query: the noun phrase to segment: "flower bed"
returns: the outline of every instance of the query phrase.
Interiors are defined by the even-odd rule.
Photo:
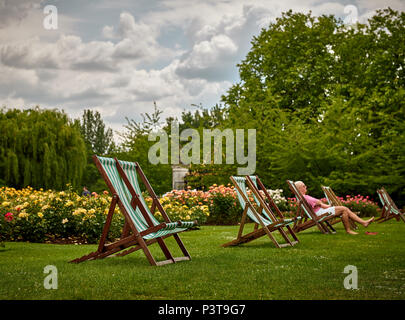
[[[64,191],[58,192],[50,190],[33,190],[30,186],[19,191],[13,188],[0,187],[0,241],[65,242],[96,243],[101,235],[112,198],[106,191],[99,195],[94,193],[89,197],[79,195],[69,187]],[[167,193],[160,198],[160,202],[172,221],[182,220],[187,221],[197,220],[201,224],[232,225],[240,222],[242,211],[235,189],[229,185],[222,185],[218,186],[214,184],[208,191],[186,190],[174,190]],[[360,212],[359,216],[378,216],[380,210],[377,203],[366,197],[358,195],[353,197],[347,196],[341,199],[345,205],[355,212]],[[296,198],[285,198],[282,194],[283,190],[268,190],[273,199],[286,216],[296,215]],[[124,218],[116,206],[107,240],[117,239],[121,234]],[[164,221],[157,209],[154,214],[159,221]],[[150,207],[152,199],[145,194],[145,200]],[[254,203],[253,195],[248,191],[249,199]]]
[[[69,188],[65,191],[57,192],[50,190],[34,190],[30,187],[19,190],[4,187],[0,189],[0,212],[4,219],[0,219],[0,240],[10,240],[38,242],[51,241],[82,242],[95,243],[100,237],[111,200],[111,196],[107,194],[97,195],[90,197],[80,196]],[[121,214],[114,214],[108,239],[116,238],[120,235],[123,218]]]

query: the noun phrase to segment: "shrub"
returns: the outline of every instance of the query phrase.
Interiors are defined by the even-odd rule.
[[[361,217],[379,216],[381,214],[381,210],[376,202],[375,202],[367,196],[365,197],[360,195],[352,196],[348,195],[344,198],[340,198],[345,206],[349,207],[353,212],[355,212]]]
[[[164,195],[159,201],[169,217],[173,221],[181,220],[184,221],[190,221],[197,220],[200,225],[205,223],[210,213],[208,203],[207,195],[203,191],[189,190],[172,190]],[[163,221],[163,218],[158,210],[155,210],[155,216],[159,221]],[[149,197],[144,197],[149,207],[151,206],[153,200]]]
[[[41,189],[37,191],[29,187],[20,190],[4,187],[0,188],[0,240],[41,242],[58,238],[77,238],[84,242],[94,243],[98,240],[101,234],[111,200],[111,196],[107,194],[84,197],[77,195],[69,185],[67,191],[56,192],[51,190],[45,191]],[[114,214],[111,228],[108,237],[109,240],[119,237],[124,217],[120,214]],[[115,212],[118,213],[118,207]]]

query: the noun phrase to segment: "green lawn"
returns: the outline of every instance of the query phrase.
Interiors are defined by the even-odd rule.
[[[325,299],[405,299],[405,223],[392,221],[381,224],[372,224],[367,231],[377,231],[378,235],[365,235],[365,229],[361,227],[357,236],[346,235],[341,225],[335,225],[338,232],[334,235],[323,235],[315,227],[298,235],[301,242],[293,248],[278,249],[265,237],[239,247],[221,248],[221,244],[232,240],[237,234],[238,226],[202,226],[200,230],[182,233],[181,237],[193,260],[159,267],[151,267],[141,251],[119,258],[110,258],[76,264],[66,262],[95,250],[96,245],[60,245],[6,242],[4,248],[0,248],[0,299],[166,299],[170,300],[181,299]],[[48,265],[55,265],[58,271],[58,290],[44,289],[44,267]],[[358,290],[345,290],[343,283],[348,274],[342,273],[347,265],[356,266],[358,273]],[[154,245],[150,247],[158,259],[164,259],[158,246]],[[181,255],[170,238],[167,242],[173,253]]]

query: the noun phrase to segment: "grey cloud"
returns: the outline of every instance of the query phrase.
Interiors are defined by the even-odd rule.
[[[27,16],[31,9],[39,9],[42,0],[0,0],[0,28],[3,28],[11,24],[18,24],[23,19]]]

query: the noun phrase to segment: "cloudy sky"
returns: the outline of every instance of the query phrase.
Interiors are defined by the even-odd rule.
[[[238,81],[237,65],[249,51],[251,39],[283,12],[289,10],[304,12],[311,10],[314,15],[332,14],[348,21],[353,18],[363,22],[374,13],[376,9],[390,7],[397,10],[405,11],[405,0],[198,0],[91,0],[87,1],[71,0],[36,1],[22,0],[0,0],[0,105],[12,108],[27,108],[35,106],[63,109],[72,118],[79,118],[85,108],[98,110],[108,126],[115,130],[124,131],[125,117],[139,121],[141,113],[152,112],[154,100],[163,112],[163,118],[170,116],[179,117],[184,110],[195,110],[197,105],[209,108],[220,102],[220,98],[232,84]],[[51,12],[43,9],[52,4],[57,10],[57,29],[50,29],[49,25],[56,22],[50,20]]]

